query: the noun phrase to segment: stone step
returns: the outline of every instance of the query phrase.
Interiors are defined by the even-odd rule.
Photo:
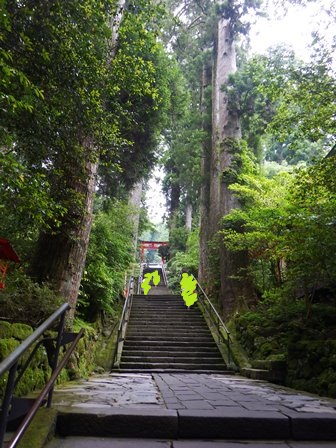
[[[132,306],[132,309],[135,310],[140,313],[143,312],[150,310],[163,312],[165,310],[177,313],[178,312],[182,312],[186,314],[191,314],[200,313],[200,310],[197,308],[188,308],[183,302],[174,305],[170,304],[154,305],[155,304],[147,305],[136,305]]]
[[[180,320],[199,319],[204,319],[202,315],[198,313],[178,312],[173,313],[166,310],[159,312],[156,309],[152,312],[147,312],[143,313],[137,312],[133,309],[130,319],[133,319],[145,321],[146,319],[151,320],[156,320],[157,322],[161,322],[166,319],[169,320],[175,320],[182,319]]]
[[[168,328],[173,327],[179,327],[184,326],[184,328],[188,327],[198,327],[200,326],[205,328],[208,329],[208,327],[205,321],[201,321],[197,320],[195,321],[185,319],[187,320],[183,320],[172,322],[167,322],[163,320],[162,322],[138,322],[130,321],[128,324],[128,328],[133,327],[145,328],[146,327],[158,328],[162,328],[163,326]]]
[[[154,310],[152,313],[147,312],[143,314],[135,313],[128,319],[133,320],[145,322],[146,320],[161,323],[165,321],[165,320],[170,321],[182,321],[203,320],[204,322],[204,317],[199,314],[191,314],[193,315],[182,313],[174,313],[164,312],[160,313]]]
[[[183,336],[179,337],[171,335],[172,336],[164,336],[156,335],[152,338],[146,335],[142,335],[138,336],[126,336],[126,340],[129,341],[145,341],[149,342],[154,341],[169,342],[187,342],[192,345],[195,341],[200,343],[205,342],[212,342],[213,340],[212,336],[211,335],[207,336]]]
[[[197,335],[201,336],[205,335],[209,335],[209,331],[207,328],[189,327],[188,328],[184,327],[175,327],[168,328],[170,327],[154,328],[144,328],[132,327],[127,330],[126,336],[137,335],[163,335],[190,336]]]
[[[120,368],[132,370],[137,369],[152,369],[165,371],[170,369],[182,371],[190,371],[199,370],[204,372],[210,368],[215,371],[225,369],[224,362],[201,312],[197,305],[190,308],[187,308],[181,296],[177,295],[146,296],[142,295],[134,297],[121,359]]]
[[[167,356],[167,354],[162,354],[159,356],[152,357],[150,356],[132,356],[122,355],[121,359],[121,363],[142,363],[140,364],[149,363],[168,363],[169,365],[185,363],[188,364],[199,364],[207,366],[214,364],[223,364],[223,360],[220,356],[206,357],[202,356],[198,357],[194,355],[189,357],[188,356],[184,357]]]
[[[232,374],[232,370],[230,370],[223,365],[222,369],[218,369],[212,370],[210,366],[208,369],[199,369],[195,368],[191,369],[172,368],[136,368],[138,369],[132,368],[129,369],[125,368],[118,368],[112,369],[112,372],[137,374],[146,373],[152,374],[157,373],[172,373],[195,374],[219,374],[223,375]]]
[[[179,347],[179,351],[163,350],[159,352],[159,356],[180,357],[178,356],[185,357],[209,357],[218,356],[221,358],[220,352],[218,350],[216,351],[207,352],[204,350],[199,351],[199,347],[192,347],[190,351],[183,351]],[[125,348],[125,353],[123,352],[122,356],[140,356],[139,353],[143,356],[157,356],[158,353],[157,350],[142,350],[142,346],[139,350],[135,347],[131,347],[126,349]]]
[[[175,298],[175,297],[160,298],[156,296],[152,295],[147,297],[139,299],[134,298],[132,304],[132,306],[146,306],[155,305],[159,306],[166,305],[171,305],[173,306],[177,304],[183,304],[184,306],[184,301],[182,297],[180,296]]]
[[[175,368],[162,369],[158,368],[125,369],[115,370],[119,373],[129,372],[125,379],[130,383],[138,384],[142,375],[137,376],[133,373],[173,373],[174,375],[153,375],[149,377],[154,379],[165,401],[172,404],[169,410],[158,404],[151,404],[149,408],[133,399],[134,406],[129,407],[111,406],[97,398],[97,388],[89,389],[94,399],[86,402],[86,406],[80,401],[77,405],[57,405],[58,413],[56,429],[58,440],[46,448],[63,448],[63,441],[67,442],[64,448],[86,448],[101,447],[93,440],[88,439],[78,444],[64,438],[71,436],[92,437],[101,437],[105,440],[102,448],[119,447],[125,448],[129,446],[126,440],[114,444],[113,437],[128,437],[137,438],[138,447],[145,448],[151,447],[151,443],[143,444],[141,438],[150,437],[153,442],[161,440],[160,446],[179,448],[217,447],[230,448],[236,447],[267,448],[275,447],[309,448],[335,447],[336,435],[336,414],[331,400],[324,404],[320,404],[320,397],[310,397],[289,389],[283,390],[258,382],[253,384],[231,374],[226,382],[223,375],[231,373],[224,370],[210,369],[206,370],[198,369],[191,371]],[[112,396],[115,390],[115,383],[103,381],[103,394]],[[301,406],[308,401],[316,403],[306,412],[300,411]],[[215,384],[211,374],[205,378],[205,373],[211,373],[222,380]],[[185,407],[174,407],[174,397],[176,402]],[[219,404],[233,401],[234,405],[223,405]],[[232,381],[240,385],[237,389],[233,386]],[[274,400],[279,394],[280,402]],[[108,384],[114,386],[109,391]],[[248,391],[244,393],[244,384]],[[298,402],[293,408],[293,401]],[[74,395],[72,387],[69,392]],[[179,376],[174,373],[184,373]],[[168,443],[161,443],[166,439]]]
[[[196,303],[195,305],[194,305],[189,308],[186,305],[183,299],[179,298],[178,300],[156,301],[158,300],[152,299],[144,301],[133,301],[132,306],[139,308],[146,307],[155,307],[159,308],[164,307],[182,307],[188,310],[197,310],[199,309]]]
[[[166,320],[163,322],[158,322],[157,320],[147,321],[140,321],[130,320],[128,324],[128,328],[132,327],[136,327],[140,328],[144,327],[157,328],[161,328],[163,324],[165,327],[184,326],[184,327],[189,326],[203,327],[208,328],[208,327],[205,321],[198,318],[194,320],[188,319],[184,319],[186,320],[181,319],[177,321],[172,321]]]
[[[151,306],[145,307],[141,306],[132,308],[132,312],[133,316],[144,315],[148,313],[151,314],[157,312],[161,314],[165,314],[166,313],[173,316],[183,315],[184,316],[202,316],[200,309],[189,309],[182,304],[179,304],[175,306],[168,305],[160,307],[156,306]]]
[[[177,319],[181,318],[186,319],[196,319],[194,318],[204,319],[204,318],[200,311],[195,311],[191,310],[189,311],[185,309],[181,311],[171,310],[164,308],[161,312],[155,309],[151,312],[148,311],[144,312],[139,310],[139,311],[133,309],[130,317],[139,320],[147,318],[150,319],[155,319],[158,313],[162,316],[168,319]]]
[[[166,319],[168,322],[177,321],[187,321],[187,322],[195,320],[200,320],[204,321],[204,318],[198,314],[191,315],[187,315],[182,313],[170,314],[172,313],[161,313],[154,312],[152,313],[147,313],[140,315],[139,313],[131,315],[129,319],[131,321],[133,320],[142,322],[151,321],[159,323],[163,323]]]
[[[179,333],[179,334],[183,332],[187,334],[193,335],[196,333],[209,334],[209,328],[201,326],[200,327],[196,326],[187,326],[178,326],[177,327],[171,326],[162,326],[161,328],[157,327],[149,327],[129,326],[127,330],[127,335],[133,333],[141,334],[146,333],[159,334],[163,332],[167,333],[171,333],[175,332]]]
[[[180,314],[187,315],[201,314],[199,310],[195,310],[189,309],[184,305],[183,304],[179,304],[175,306],[174,307],[169,305],[155,306],[151,305],[151,306],[140,306],[132,308],[133,314],[135,310],[139,315],[143,314],[147,314],[149,312],[156,312],[172,314],[176,315]]]
[[[150,341],[152,340],[157,341],[167,341],[165,342],[174,341],[178,341],[180,340],[184,342],[189,342],[192,346],[194,341],[201,342],[207,342],[212,341],[211,335],[205,334],[196,334],[173,332],[170,333],[166,332],[157,332],[155,333],[146,332],[142,333],[133,333],[127,334],[125,340],[130,341],[141,341],[145,340]]]
[[[204,349],[211,348],[217,348],[216,344],[213,340],[201,341],[197,341],[193,340],[192,342],[188,341],[183,341],[179,340],[175,341],[155,340],[137,340],[139,339],[131,340],[126,339],[124,343],[124,349],[132,347],[139,347],[149,349],[161,347],[165,347],[171,350],[175,349],[188,348],[193,348],[196,350],[200,348]]]
[[[185,350],[181,350],[180,347],[172,347],[176,350],[172,350],[168,346],[159,350],[144,350],[141,348],[137,350],[135,349],[129,349],[127,348],[123,350],[123,356],[159,356],[163,353],[171,353],[175,357],[189,357],[193,356],[197,357],[204,356],[204,357],[219,353],[217,348],[208,348],[205,350],[198,350],[192,347],[190,351]]]
[[[138,368],[145,369],[168,369],[175,368],[173,369],[191,370],[195,369],[207,371],[210,367],[213,370],[224,370],[226,365],[222,362],[211,364],[203,364],[200,362],[187,363],[169,362],[126,362],[120,361],[120,369],[140,369]]]
[[[157,307],[164,306],[172,306],[181,305],[185,306],[184,298],[180,297],[176,299],[157,299],[153,297],[155,296],[150,296],[150,297],[143,300],[133,300],[132,305],[137,306],[159,306]]]

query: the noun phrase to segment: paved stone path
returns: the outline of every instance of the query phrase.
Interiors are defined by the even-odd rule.
[[[138,374],[134,373],[124,374],[113,373],[108,375],[98,375],[78,383],[59,387],[55,390],[53,402],[54,406],[59,407],[98,408],[107,409],[112,407],[153,408],[208,410],[217,410],[224,409],[230,411],[240,410],[259,411],[275,411],[283,413],[293,411],[304,413],[328,414],[336,417],[336,400],[319,397],[315,395],[297,391],[265,382],[232,375],[209,374]]]
[[[332,442],[302,442],[254,441],[233,441],[217,440],[213,441],[199,440],[162,440],[140,439],[90,438],[69,437],[65,440],[55,440],[49,444],[47,448],[220,448],[307,448],[335,448],[336,444]]]
[[[108,409],[112,407],[133,408],[166,408],[160,392],[151,374],[120,374],[114,373],[109,375],[99,375],[92,377],[88,380],[82,380],[78,383],[59,387],[54,391],[53,405],[57,407],[73,407],[87,409],[93,408]]]
[[[293,411],[305,413],[328,414],[336,417],[336,400],[319,398],[315,395],[306,394],[262,381],[248,379],[238,376],[230,376],[213,374],[209,375],[203,374],[153,374],[155,381],[159,388],[168,409],[186,409],[209,410],[224,409],[230,411],[244,410],[255,411],[276,411],[285,414],[289,411]]]
[[[233,375],[211,374],[161,374],[113,373],[108,375],[99,375],[73,385],[57,388],[54,395],[54,405],[60,409],[62,425],[67,438],[58,440],[56,438],[48,448],[104,448],[108,447],[123,448],[143,447],[154,448],[214,448],[218,446],[225,448],[282,448],[325,447],[336,448],[336,400],[324,398],[264,382]],[[122,435],[127,437],[131,435],[138,438],[129,440],[114,438]],[[147,440],[140,438],[152,433],[155,439]],[[258,442],[250,439],[271,441]],[[74,436],[86,435],[86,437],[69,437]],[[292,440],[306,440],[301,442]]]

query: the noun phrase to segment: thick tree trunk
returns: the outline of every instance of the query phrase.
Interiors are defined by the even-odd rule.
[[[98,163],[91,160],[94,149],[92,140],[86,139],[83,145],[83,160],[77,159],[78,163],[68,167],[65,189],[75,198],[68,207],[67,215],[63,218],[63,223],[60,229],[55,229],[40,235],[34,262],[32,266],[33,274],[40,282],[45,281],[51,282],[56,291],[70,304],[71,308],[69,319],[70,323],[73,318],[85,263],[93,217],[93,205],[96,181],[96,176]]]
[[[136,251],[138,239],[138,235],[140,215],[141,201],[143,189],[143,181],[139,181],[133,188],[129,194],[128,204],[131,208],[131,214],[130,218],[133,224],[133,243],[135,251]]]
[[[185,226],[188,231],[191,231],[192,229],[192,214],[193,208],[191,203],[189,202],[187,202],[185,213]]]
[[[203,142],[201,164],[201,173],[202,181],[200,195],[200,254],[198,278],[201,284],[206,285],[208,284],[209,276],[209,253],[208,249],[209,231],[210,199],[210,170],[211,148],[211,141],[208,139]],[[204,65],[202,70],[200,103],[202,116],[202,124],[203,130],[207,132],[208,135],[211,135],[211,121],[207,118],[210,112],[207,108],[206,97],[206,91],[212,81],[211,65]]]
[[[223,174],[227,169],[231,167],[234,154],[232,150],[232,146],[233,141],[238,141],[241,137],[241,131],[239,119],[237,113],[229,109],[227,94],[221,90],[221,86],[227,82],[229,75],[236,71],[236,58],[234,42],[231,34],[229,22],[225,19],[220,19],[218,23],[217,38],[215,42],[215,54],[213,74],[212,133],[211,181],[210,184],[210,201],[211,205],[210,230],[212,234],[217,233],[220,218],[224,215],[228,214],[232,209],[238,207],[238,202],[236,198],[228,188],[227,184],[223,179]]]
[[[173,184],[171,187],[170,197],[169,216],[169,229],[173,229],[177,227],[177,214],[179,209],[181,192],[181,188],[179,184]]]
[[[236,167],[235,163],[240,155],[240,148],[239,141],[241,137],[241,129],[238,115],[236,111],[230,109],[227,95],[220,87],[227,82],[229,75],[236,71],[236,60],[235,49],[229,21],[222,18],[219,19],[215,42],[213,71],[212,78],[213,91],[212,96],[212,145],[209,167],[203,162],[203,170],[209,169],[209,198],[207,230],[207,243],[215,242],[216,248],[210,255],[208,248],[207,261],[208,265],[218,265],[218,269],[213,269],[208,275],[210,284],[219,276],[220,280],[220,293],[221,301],[225,315],[230,315],[253,297],[253,293],[246,275],[248,260],[246,253],[231,253],[224,246],[217,234],[221,227],[220,219],[233,209],[239,207],[238,200],[230,190],[229,186],[232,181]],[[201,229],[201,238],[205,230]]]

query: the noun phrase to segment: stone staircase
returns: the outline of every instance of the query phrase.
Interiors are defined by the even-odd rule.
[[[226,371],[226,366],[208,327],[197,305],[187,308],[181,296],[169,294],[168,289],[159,285],[158,289],[152,288],[150,295],[134,295],[133,303],[120,363],[120,371],[125,372],[135,371],[140,372],[213,372]],[[160,295],[154,295],[155,291],[160,291]]]

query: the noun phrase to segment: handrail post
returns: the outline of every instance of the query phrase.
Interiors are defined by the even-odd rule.
[[[16,374],[18,365],[17,361],[10,369],[9,371],[4,398],[2,405],[1,415],[0,420],[0,448],[2,448],[6,431],[7,423],[12,397],[15,381]]]
[[[66,312],[64,311],[61,317],[60,322],[58,328],[58,333],[55,350],[53,359],[52,372],[53,373],[54,373],[57,367],[60,350],[63,336],[65,321],[65,314]],[[51,407],[54,388],[54,386],[53,385],[50,389],[48,396],[47,403],[47,407],[49,408]]]
[[[228,363],[230,367],[231,364],[231,352],[230,335],[228,335]]]

